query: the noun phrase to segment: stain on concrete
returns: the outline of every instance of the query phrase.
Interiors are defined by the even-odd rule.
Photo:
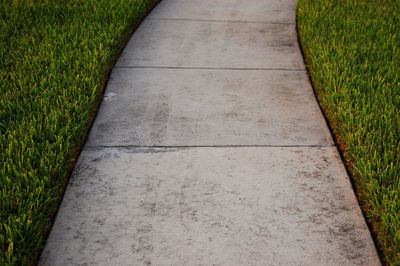
[[[208,264],[241,265],[245,264],[302,265],[318,264],[331,265],[379,265],[379,260],[343,167],[335,156],[337,152],[335,147],[296,148],[264,147],[198,148],[189,149],[163,148],[94,148],[86,150],[82,153],[74,178],[74,185],[69,186],[45,251],[41,261],[42,265],[61,265],[65,262],[76,264],[84,262],[98,264],[176,264],[201,265]]]

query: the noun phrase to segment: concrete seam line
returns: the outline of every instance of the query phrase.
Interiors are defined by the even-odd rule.
[[[170,146],[166,145],[154,146],[149,146],[143,145],[145,146],[135,145],[88,145],[90,146],[86,146],[86,148],[317,148],[336,147],[333,145],[213,145],[178,145]]]
[[[128,68],[133,68],[154,69],[195,69],[216,70],[252,70],[271,71],[301,71],[306,72],[306,70],[304,69],[295,69],[297,68],[292,69],[288,69],[270,68],[226,68],[206,67],[186,67],[166,66],[115,66],[114,69],[116,69],[121,68],[121,69],[125,68],[130,69]]]
[[[208,22],[227,23],[240,23],[259,24],[263,24],[282,25],[296,25],[296,23],[284,22],[271,22],[251,21],[244,21],[224,20],[214,20],[194,19],[184,19],[164,18],[148,18],[148,20],[160,20],[179,21],[191,21]]]

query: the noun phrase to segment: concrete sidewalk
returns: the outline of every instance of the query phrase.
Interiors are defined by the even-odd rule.
[[[163,0],[143,22],[132,37],[112,72],[99,113],[72,176],[53,228],[40,261],[40,265],[283,265],[381,265],[374,246],[347,175],[315,99],[305,69],[296,36],[295,13],[296,0]]]

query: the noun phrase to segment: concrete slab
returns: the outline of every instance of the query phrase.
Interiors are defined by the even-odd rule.
[[[334,144],[314,97],[307,75],[304,71],[224,70],[182,69],[114,69],[107,87],[104,100],[90,134],[88,146],[121,146],[125,145],[148,146],[203,146],[226,145],[305,145],[330,146]]]
[[[334,147],[311,148],[247,147],[243,148],[87,148],[82,153],[67,190],[45,250],[41,258],[40,265],[267,265],[379,265],[378,257],[342,164]]]
[[[295,24],[296,18],[295,8],[297,4],[295,0],[282,0],[284,1],[268,0],[261,1],[257,0],[233,0],[229,1],[213,0],[163,0],[152,12],[148,18],[151,19],[174,19],[197,20],[209,20],[250,22],[269,23],[290,23]]]
[[[313,95],[298,45],[295,27],[295,0],[163,0],[138,28],[120,57],[108,83],[104,99],[90,135],[75,168],[53,228],[40,261],[40,265],[337,265],[380,265],[380,261],[356,200],[344,168]]]
[[[250,23],[215,22],[177,20],[153,20],[149,19],[144,21],[134,34],[123,52],[116,65],[118,67],[181,67],[204,68],[250,68],[283,69],[305,69],[301,53],[298,46],[295,25]]]

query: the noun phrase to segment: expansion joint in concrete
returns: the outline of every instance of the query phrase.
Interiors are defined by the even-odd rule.
[[[133,69],[137,68],[142,69],[192,69],[197,70],[195,69],[206,70],[237,70],[241,71],[246,70],[255,71],[259,70],[260,71],[296,71],[305,72],[306,70],[307,69],[297,68],[290,69],[278,68],[233,68],[203,67],[187,67],[167,66],[117,66],[113,67],[116,69],[120,68],[125,69]]]
[[[166,18],[148,18],[148,20],[158,20],[177,21],[190,21],[207,22],[226,23],[237,23],[256,24],[264,24],[283,25],[296,25],[296,23],[288,22],[272,22],[252,21],[248,21],[228,20],[216,20],[196,19],[186,19]]]
[[[144,146],[138,145],[89,145],[85,147],[88,148],[169,148],[173,149],[186,148],[260,148],[258,147],[265,148],[316,148],[331,147],[335,147],[335,145],[155,145],[151,146],[143,145]]]

